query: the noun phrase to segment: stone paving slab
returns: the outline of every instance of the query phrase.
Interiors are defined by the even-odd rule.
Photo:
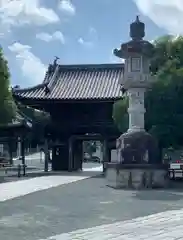
[[[41,177],[36,177],[31,179],[25,180],[20,180],[20,181],[4,183],[0,184],[0,202],[1,202],[18,197],[27,195],[28,194],[39,191],[47,189],[61,185],[70,183],[85,179],[89,177],[90,176],[45,176]]]
[[[120,221],[116,223],[103,225],[91,228],[79,230],[50,237],[45,239],[40,240],[113,240],[111,239],[120,240],[148,240],[146,239],[155,240],[183,240],[183,209],[180,210],[171,211],[155,214],[149,216],[136,218],[129,221]]]

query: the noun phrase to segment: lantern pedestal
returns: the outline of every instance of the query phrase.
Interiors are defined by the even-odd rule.
[[[156,139],[144,130],[142,131],[135,131],[133,130],[123,134],[117,139],[118,145],[117,143],[118,157],[116,163],[107,163],[106,174],[107,186],[118,188],[130,188],[134,189],[157,188],[163,188],[167,187],[169,182],[167,174],[168,170],[167,165],[162,164]]]
[[[106,185],[113,188],[118,189],[134,189],[138,190],[142,189],[161,188],[165,188],[169,186],[169,180],[167,174],[167,168],[164,164],[159,165],[153,164],[127,164],[113,163],[109,163],[107,164],[106,175]]]

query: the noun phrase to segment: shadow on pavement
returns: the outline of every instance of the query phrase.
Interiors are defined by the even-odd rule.
[[[93,171],[89,171],[85,172],[86,171],[74,172],[63,172],[57,171],[59,172],[55,172],[49,171],[51,172],[36,172],[28,173],[27,176],[30,177],[46,176],[74,176],[93,177],[101,175],[103,175],[103,172],[95,171],[97,172]]]
[[[168,190],[154,190],[140,191],[136,192],[136,194],[132,197],[137,198],[140,200],[149,200],[153,201],[151,200],[164,201],[178,201],[182,199],[183,199],[183,195],[181,193],[179,194],[178,192],[176,193],[169,192],[171,191],[167,189]]]

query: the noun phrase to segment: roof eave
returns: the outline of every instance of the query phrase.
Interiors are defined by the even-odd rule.
[[[71,99],[65,98],[66,99],[62,98],[54,98],[40,97],[42,98],[34,97],[26,97],[18,95],[15,96],[15,97],[17,100],[18,102],[18,100],[23,101],[21,100],[26,101],[40,101],[40,104],[43,100],[44,101],[46,102],[52,100],[50,101],[59,102],[81,102],[85,101],[84,102],[88,101],[89,102],[93,101],[100,102],[112,102],[118,100],[119,100],[123,97],[122,96],[118,96],[109,98],[77,98],[79,99],[75,98],[69,98]]]
[[[45,83],[41,83],[43,84],[38,84],[38,85],[31,87],[19,89],[13,88],[12,89],[13,96],[15,93],[15,95],[19,93],[25,93],[26,92],[38,90],[43,88],[48,84]]]

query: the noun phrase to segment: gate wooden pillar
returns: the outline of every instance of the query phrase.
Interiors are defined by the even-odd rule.
[[[74,167],[74,163],[73,148],[73,139],[74,141],[73,137],[70,137],[69,140],[69,166],[68,170],[71,171],[73,171]]]
[[[52,155],[52,170],[55,171],[68,171],[69,169],[69,143],[68,139],[64,139],[66,140],[59,143],[60,144],[56,144],[53,146]]]
[[[80,139],[76,137],[78,136],[72,136],[71,138],[70,136],[69,143],[69,171],[77,171],[82,169],[82,160],[83,156],[82,145],[83,141]]]
[[[82,170],[82,161],[83,155],[82,146],[83,140],[79,139],[78,140],[77,137],[73,143],[73,151],[74,165],[74,169],[75,171]]]

